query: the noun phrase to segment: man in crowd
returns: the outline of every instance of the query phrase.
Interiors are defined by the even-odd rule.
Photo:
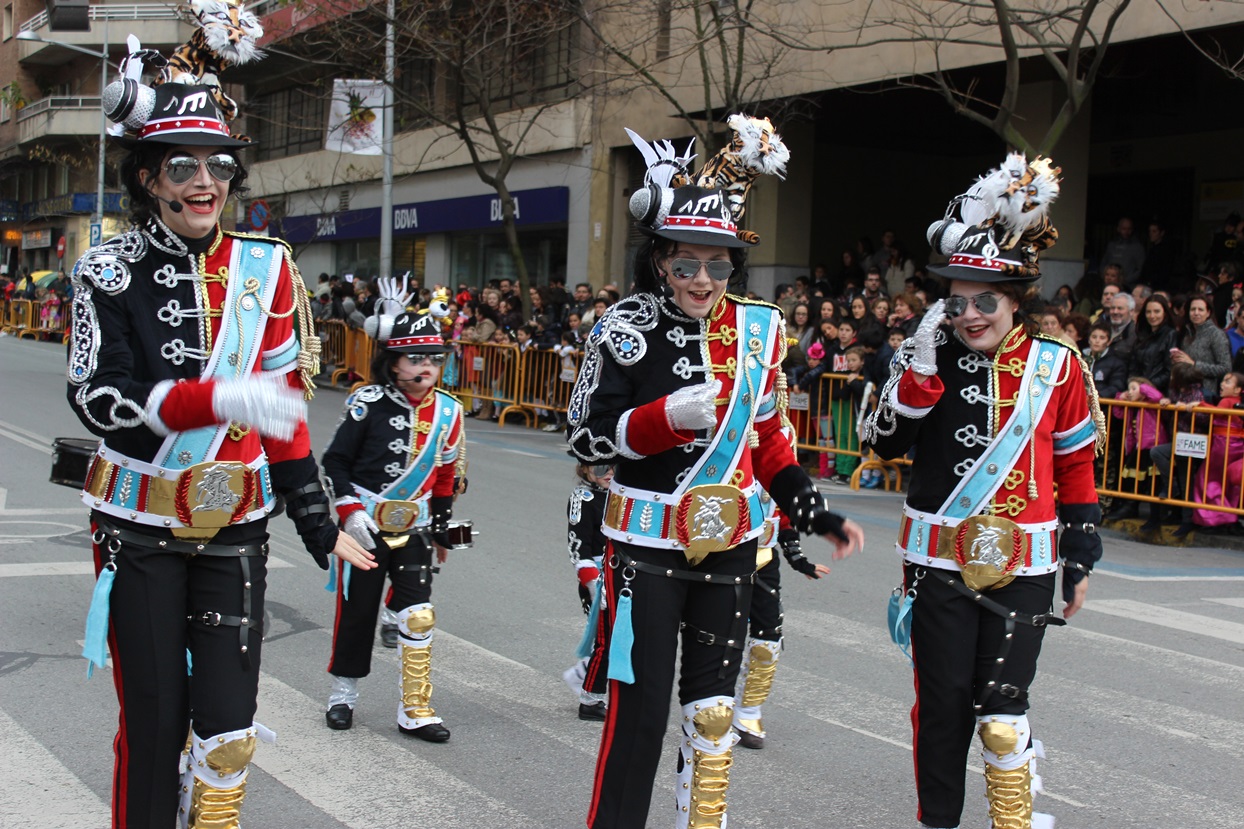
[[[1101,262],[1117,264],[1121,267],[1125,284],[1131,285],[1139,279],[1146,255],[1144,245],[1134,235],[1134,227],[1131,218],[1124,216],[1119,219],[1116,226],[1116,234],[1107,244],[1101,256]]]
[[[888,229],[883,231],[881,238],[881,244],[878,248],[868,259],[864,264],[866,268],[877,268],[879,275],[884,278],[895,251],[895,233]]]
[[[1103,288],[1099,308],[1090,316],[1091,322],[1096,322],[1101,319],[1108,319],[1107,310],[1113,298],[1120,293],[1120,289],[1118,285],[1110,284],[1106,284]]]
[[[1107,310],[1107,316],[1111,331],[1110,346],[1112,352],[1126,362],[1134,346],[1136,336],[1134,318],[1135,303],[1131,294],[1125,293],[1118,293],[1111,298]]]
[[[882,270],[878,267],[874,265],[869,267],[866,273],[862,295],[865,300],[870,302],[875,299],[886,295],[882,287]]]
[[[1181,289],[1182,274],[1178,273],[1177,251],[1174,244],[1167,239],[1167,232],[1164,224],[1156,219],[1148,225],[1149,246],[1138,279],[1156,289],[1174,293]]]

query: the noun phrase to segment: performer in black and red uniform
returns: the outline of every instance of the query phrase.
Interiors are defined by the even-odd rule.
[[[98,582],[90,611],[84,655],[103,667],[106,635],[120,708],[112,802],[113,827],[167,827],[179,816],[184,826],[237,827],[254,742],[267,731],[254,723],[262,643],[269,515],[283,502],[307,549],[325,569],[331,551],[360,568],[371,567],[370,555],[333,526],[303,418],[319,358],[304,287],[284,243],[223,231],[218,223],[229,197],[240,190],[247,175],[236,154],[246,143],[231,137],[207,87],[167,83],[153,90],[134,81],[127,91],[147,101],[139,115],[109,112],[136,131],[119,141],[130,150],[121,169],[133,210],[133,229],[87,251],[74,268],[73,326],[68,371],[68,399],[85,426],[104,439],[88,473],[83,499],[91,509]],[[186,748],[185,775],[178,775],[178,756]]]
[[[904,561],[904,587],[894,598],[895,640],[906,646],[907,628],[915,670],[914,751],[921,827],[958,827],[964,802],[964,766],[975,726],[983,743],[987,796],[994,829],[1023,829],[1052,825],[1052,818],[1031,812],[1035,758],[1043,755],[1028,718],[1029,692],[1046,626],[1065,622],[1052,612],[1057,569],[1063,567],[1064,619],[1083,606],[1089,572],[1102,553],[1096,527],[1101,517],[1093,477],[1094,448],[1104,431],[1091,377],[1071,345],[1037,334],[1035,324],[1020,313],[1026,290],[1038,275],[1037,254],[1057,238],[1045,214],[1058,191],[1058,173],[1045,158],[1029,163],[1016,154],[951,204],[946,219],[930,227],[930,242],[950,258],[948,266],[931,269],[947,281],[947,300],[936,303],[896,357],[876,412],[864,422],[865,440],[885,459],[916,450],[897,548]]]
[[[753,592],[744,661],[741,667],[733,715],[733,725],[739,736],[739,744],[746,748],[762,750],[767,735],[763,725],[762,706],[770,695],[778,663],[784,647],[783,634],[784,613],[781,598],[781,577],[779,563],[773,551],[779,548],[792,569],[810,579],[819,579],[831,572],[827,566],[810,561],[802,552],[799,532],[791,526],[784,514],[774,508],[771,497],[764,493],[770,527],[758,543],[756,586]]]
[[[721,827],[726,817],[726,791],[733,748],[732,711],[756,567],[756,541],[765,525],[760,487],[767,489],[801,532],[825,535],[844,557],[863,541],[861,529],[833,513],[795,460],[780,370],[785,344],[779,308],[726,295],[727,280],[743,276],[742,249],[756,242],[756,235],[736,229],[751,181],[763,171],[781,173],[788,154],[768,122],[732,115],[733,139],[692,184],[686,166],[690,158],[677,158],[667,141],[651,146],[631,134],[648,161],[647,185],[632,198],[632,211],[649,240],[636,255],[636,293],[610,308],[592,330],[568,410],[570,444],[583,463],[617,463],[605,510],[604,531],[609,540],[605,572],[609,698],[588,822],[595,829],[644,826],[664,735],[679,639],[682,651],[678,696],[682,707],[676,825]]]
[[[602,531],[608,490],[615,471],[612,464],[589,465],[581,463],[576,465],[576,480],[567,505],[567,551],[575,572],[582,609],[588,616],[588,629],[580,646],[581,658],[561,675],[578,699],[578,717],[582,720],[603,720],[606,712],[606,659],[597,658],[593,670],[592,651],[607,646],[607,630],[599,624],[599,604],[596,599],[607,541]],[[593,605],[598,611],[596,620],[592,616]]]
[[[383,313],[368,320],[368,330],[379,346],[371,369],[374,383],[352,393],[323,460],[343,530],[376,555],[377,569],[356,573],[343,562],[337,575],[337,608],[329,673],[334,677],[325,718],[330,729],[350,729],[358,696],[358,679],[369,674],[379,606],[387,576],[393,584],[386,603],[397,619],[402,693],[396,714],[400,731],[430,742],[447,742],[451,733],[431,706],[431,651],[436,615],[431,600],[434,550],[438,562],[444,562],[450,542],[447,537],[458,471],[466,466],[462,407],[455,397],[435,388],[448,353],[437,317],[400,310],[394,318]],[[389,284],[382,295],[383,304],[395,288]]]

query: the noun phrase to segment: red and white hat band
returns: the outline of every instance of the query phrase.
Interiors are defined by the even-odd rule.
[[[198,118],[175,117],[151,120],[140,131],[140,138],[147,138],[153,135],[187,134],[208,132],[230,137],[229,127],[219,120]]]
[[[1018,265],[1015,261],[997,258],[987,258],[976,254],[956,253],[949,258],[949,266],[959,266],[992,271],[1002,271],[1005,267]]]
[[[434,346],[444,346],[444,340],[438,335],[423,336],[410,336],[391,338],[384,344],[386,348],[392,348],[427,345]]]
[[[664,229],[672,228],[702,230],[733,236],[737,234],[737,227],[733,222],[718,218],[705,218],[688,215],[674,215],[667,218],[663,224]]]

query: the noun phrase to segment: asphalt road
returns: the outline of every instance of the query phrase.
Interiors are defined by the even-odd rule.
[[[475,549],[453,553],[436,582],[435,707],[454,731],[451,743],[431,746],[399,735],[394,724],[397,676],[396,652],[377,647],[352,732],[329,732],[322,716],[333,606],[324,575],[298,545],[288,520],[276,521],[268,597],[272,617],[265,649],[258,720],[278,732],[279,743],[258,748],[243,824],[270,829],[428,829],[582,827],[600,726],[576,720],[576,701],[561,680],[584,624],[564,546],[565,506],[573,471],[559,435],[469,423],[470,491],[456,507],[481,533]],[[1110,535],[1085,608],[1069,627],[1049,631],[1032,695],[1034,732],[1047,748],[1039,808],[1056,814],[1060,828],[1236,829],[1244,823],[1244,554],[1201,547],[1157,548]],[[0,340],[0,727],[0,827],[105,827],[117,708],[109,669],[88,681],[80,643],[92,585],[85,510],[71,490],[47,483],[52,437],[86,435],[64,400],[63,346],[4,338]],[[814,584],[785,570],[786,648],[765,718],[770,737],[763,752],[737,750],[730,795],[730,828],[911,828],[916,813],[909,746],[910,670],[884,630],[885,602],[900,573],[893,550],[900,496],[829,489],[832,505],[860,521],[869,536],[866,549]],[[344,397],[327,389],[311,405],[313,444],[324,447]],[[978,755],[969,759],[965,829],[988,826]],[[673,744],[653,797],[651,827],[672,824]],[[811,540],[805,549],[814,560],[828,561],[828,547]]]

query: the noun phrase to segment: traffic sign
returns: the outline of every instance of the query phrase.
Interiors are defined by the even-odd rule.
[[[252,202],[248,211],[248,219],[249,223],[254,230],[259,231],[265,230],[268,227],[270,215],[270,210],[269,206],[265,200],[261,199]]]
[[[62,235],[58,240],[56,250],[58,259],[63,259],[66,251],[66,238]]]
[[[92,222],[90,225],[90,230],[89,243],[92,248],[102,243],[102,223],[98,222]]]

